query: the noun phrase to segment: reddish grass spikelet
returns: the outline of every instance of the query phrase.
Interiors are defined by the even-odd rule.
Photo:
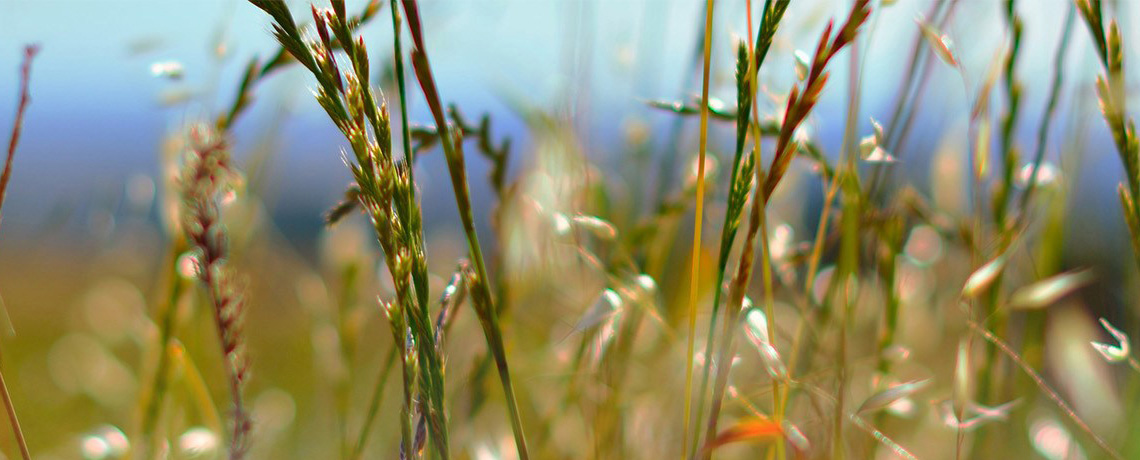
[[[871,10],[869,0],[861,0],[855,2],[843,27],[838,34],[832,37],[833,22],[829,22],[821,36],[807,78],[802,86],[793,87],[786,106],[784,119],[781,125],[776,147],[776,152],[763,185],[761,197],[766,202],[781,180],[798,148],[793,136],[799,126],[812,110],[827,82],[828,74],[824,71],[828,63],[840,50],[851,42],[859,28],[866,20]]]
[[[219,202],[224,191],[238,180],[237,172],[232,168],[226,141],[204,127],[195,127],[190,132],[189,147],[185,155],[180,184],[183,203],[183,231],[196,252],[197,274],[210,302],[219,340],[223,353],[231,398],[233,423],[229,456],[231,460],[243,459],[248,449],[252,423],[244,404],[242,390],[248,379],[249,363],[244,349],[243,320],[246,301],[242,287],[227,263],[229,255],[228,238],[220,219]]]

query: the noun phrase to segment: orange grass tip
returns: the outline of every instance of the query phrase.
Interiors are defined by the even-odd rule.
[[[719,433],[716,437],[709,441],[702,447],[702,451],[707,452],[728,444],[748,441],[759,442],[788,442],[799,452],[805,452],[809,447],[808,441],[796,426],[786,423],[780,423],[764,417],[758,417],[739,422]]]

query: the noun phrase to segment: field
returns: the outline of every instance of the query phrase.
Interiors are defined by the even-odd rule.
[[[105,5],[0,3],[0,15],[61,27],[89,22],[80,11],[129,17],[170,34],[131,42],[125,55],[52,32],[1,22],[1,45],[0,104],[13,107],[0,190],[0,421],[0,458],[47,459],[581,459],[835,459],[1140,458],[1140,363],[1129,348],[1140,321],[1140,140],[1135,132],[1136,8],[1129,2],[881,0],[562,1],[247,1],[189,4],[184,12],[134,1]],[[94,86],[104,69],[143,63],[152,86]],[[181,43],[177,30],[216,30],[209,43]],[[202,4],[217,5],[227,21],[196,23]],[[162,123],[129,114],[147,103]],[[177,59],[191,47],[207,58]]]

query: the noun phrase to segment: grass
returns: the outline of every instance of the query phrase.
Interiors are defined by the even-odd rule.
[[[14,436],[0,445],[27,458],[609,458],[1134,458],[1140,366],[1131,351],[1133,280],[1140,265],[1140,146],[1127,105],[1126,57],[1133,42],[1099,1],[1077,0],[1050,44],[1039,40],[1024,1],[979,5],[937,0],[908,6],[859,0],[820,10],[786,0],[703,3],[686,87],[640,108],[667,123],[633,126],[614,149],[631,155],[600,160],[573,119],[518,95],[508,101],[525,126],[526,142],[512,143],[498,113],[469,118],[438,64],[448,58],[428,47],[440,9],[412,0],[368,1],[352,11],[340,0],[310,4],[304,20],[284,1],[252,0],[240,6],[264,12],[277,44],[242,67],[230,101],[171,137],[158,212],[167,219],[152,250],[107,249],[145,261],[142,272],[127,272],[107,260],[6,249],[0,261],[0,282],[24,336],[8,341],[0,387]],[[293,67],[340,138],[325,147],[339,150],[351,180],[325,217],[321,245],[314,256],[298,256],[264,211],[265,189],[245,185],[242,173],[276,157],[244,158],[236,147],[242,115],[261,102],[260,87]],[[1084,257],[1075,197],[1085,139],[1103,134],[1083,125],[1095,100],[1124,172],[1117,190],[1133,260],[1119,250],[1101,259]],[[2,206],[28,101],[29,47],[0,192]],[[980,14],[991,15],[999,40],[977,53],[968,29]],[[865,101],[872,78],[896,78],[897,96],[881,109]],[[884,27],[914,38],[908,52],[883,63]],[[1038,87],[1026,66],[1038,55],[1049,55],[1050,78]],[[80,287],[71,291],[9,281],[39,271],[43,280]],[[442,204],[458,218],[453,229],[427,219]],[[1081,70],[1069,62],[1090,45],[1098,68]],[[930,93],[945,78],[955,99],[943,107]],[[915,22],[893,23],[902,7],[926,12]],[[486,162],[486,181],[469,176],[476,162]],[[922,136],[939,136],[944,146],[932,152]],[[39,315],[25,305],[65,305]],[[831,78],[846,62],[846,86]],[[742,40],[728,41],[732,27],[745,28]],[[932,173],[915,172],[928,156]]]
[[[29,45],[24,48],[24,56],[19,73],[20,86],[15,118],[12,125],[3,171],[0,175],[0,209],[2,209],[13,168],[13,163],[21,132],[26,111],[30,102],[29,85],[32,61],[39,50],[38,45]],[[0,372],[0,397],[2,397],[6,413],[22,458],[28,460],[31,456],[13,404],[8,386],[4,379],[2,372]],[[0,214],[0,222],[2,222],[2,214]]]
[[[204,128],[194,128],[189,132],[188,148],[180,182],[183,207],[182,229],[193,251],[195,276],[199,279],[210,305],[220,344],[230,392],[233,423],[229,444],[229,459],[234,460],[245,458],[253,423],[244,402],[243,388],[248,380],[250,365],[246,354],[243,333],[246,298],[237,276],[227,264],[230,254],[227,235],[221,225],[219,202],[226,190],[232,190],[240,178],[232,167],[226,142]]]

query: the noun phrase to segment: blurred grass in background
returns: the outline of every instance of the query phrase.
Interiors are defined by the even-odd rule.
[[[1128,233],[1115,196],[1121,168],[1092,87],[1101,70],[1086,25],[1076,16],[1037,190],[1022,215],[1016,212],[1048,99],[1069,3],[1020,1],[1014,9],[1024,28],[1012,73],[1022,98],[1006,147],[1000,125],[1009,108],[1004,65],[1011,36],[1004,2],[880,1],[856,40],[860,103],[850,101],[849,49],[836,56],[818,105],[796,136],[817,147],[818,156],[801,153],[769,200],[756,259],[775,271],[772,310],[743,310],[720,426],[746,434],[715,449],[718,456],[749,459],[767,453],[774,437],[746,431],[772,415],[772,361],[760,337],[766,318],[774,321],[774,343],[790,377],[784,437],[793,448],[802,432],[808,458],[894,458],[900,445],[917,458],[1105,458],[1075,419],[1128,458],[1136,457],[1137,373],[1106,360],[1088,342],[1115,343],[1098,318],[1134,336],[1138,316]],[[690,239],[696,180],[698,90],[704,13],[699,2],[423,2],[421,11],[440,92],[475,125],[488,113],[493,141],[512,140],[503,188],[487,178],[494,166],[467,141],[468,177],[497,302],[510,306],[502,319],[507,352],[532,455],[536,458],[666,458],[681,455]],[[43,44],[32,82],[32,98],[0,231],[0,292],[15,332],[2,338],[4,374],[35,458],[118,458],[141,445],[136,431],[157,360],[160,308],[170,294],[169,265],[186,287],[175,303],[176,345],[159,425],[170,458],[222,458],[228,438],[228,389],[211,316],[187,253],[169,254],[178,237],[176,176],[187,125],[228,111],[250,57],[268,59],[276,48],[265,16],[243,1],[179,4],[6,1],[0,7],[0,68],[14,69],[23,42]],[[308,94],[314,82],[294,64],[259,81],[248,109],[232,126],[233,152],[245,182],[221,200],[234,268],[249,282],[245,332],[253,373],[244,395],[254,421],[252,458],[339,458],[351,453],[394,340],[376,297],[392,300],[394,288],[369,222],[357,215],[326,229],[322,214],[341,200],[349,179],[338,155],[345,142]],[[710,81],[712,113],[698,299],[696,373],[711,358],[702,353],[708,328],[719,255],[714,248],[725,216],[734,144],[736,40],[749,36],[745,1],[723,0],[716,5]],[[513,458],[515,450],[506,408],[474,310],[462,305],[444,341],[451,449],[457,458]],[[828,19],[843,23],[850,1],[795,2],[787,11],[758,79],[756,128],[780,121],[788,92],[799,80],[796,50],[812,51]],[[445,174],[443,151],[426,147],[414,168],[423,212],[431,298],[442,292],[467,250]],[[390,375],[363,456],[389,459],[399,453],[401,386],[397,370]],[[398,107],[387,2],[361,29],[372,59],[372,82]],[[891,128],[898,103],[915,113],[910,134],[886,152],[899,161],[847,161],[853,144],[875,132],[872,119]],[[993,328],[1001,315],[1000,335],[1074,411],[1060,409],[1012,359],[988,347],[965,319]],[[1083,268],[1089,276],[1049,297],[1049,306],[1016,307],[1036,281]],[[1104,15],[1121,21],[1125,67],[1135,69],[1134,6],[1110,1]],[[842,188],[855,173],[864,190],[880,167],[893,172],[877,197]],[[417,85],[409,84],[409,117],[414,126],[433,124]],[[1010,226],[990,208],[1004,183],[1012,197]],[[920,90],[904,92],[911,47],[917,50]],[[759,266],[748,287],[749,304],[767,305]],[[1000,281],[979,278],[979,268],[1002,256]],[[885,342],[887,304],[897,304],[897,324]],[[989,150],[988,172],[977,177],[978,151]],[[767,170],[776,143],[763,142],[761,167]],[[9,431],[1,432],[0,451],[17,453]],[[290,3],[294,16],[307,19],[308,4]],[[953,55],[957,68],[937,54],[941,42]],[[992,142],[977,141],[981,125],[990,125]],[[847,304],[844,316],[827,309],[840,298]],[[1121,100],[1130,100],[1135,79],[1126,79]],[[15,86],[1,78],[4,106]],[[856,259],[844,262],[846,243],[858,248]],[[1013,164],[1003,164],[1002,152],[1021,152]]]

